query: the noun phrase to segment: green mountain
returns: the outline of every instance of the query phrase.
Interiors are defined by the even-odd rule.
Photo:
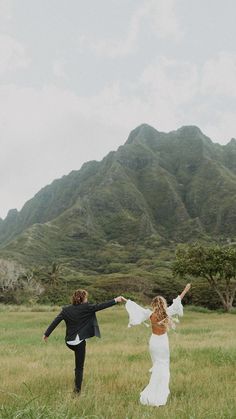
[[[40,190],[20,211],[10,210],[6,218],[0,222],[0,257],[15,260],[26,266],[49,264],[56,260],[66,266],[74,272],[91,274],[122,272],[127,273],[127,266],[134,267],[144,259],[165,258],[160,252],[160,248],[172,252],[176,243],[197,240],[235,240],[236,234],[236,140],[233,139],[225,146],[214,143],[196,127],[188,126],[169,133],[162,133],[150,126],[143,124],[132,131],[125,144],[109,154],[101,162],[93,161],[84,164],[80,170],[74,171]]]

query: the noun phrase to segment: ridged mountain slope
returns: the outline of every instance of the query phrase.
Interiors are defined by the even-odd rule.
[[[149,239],[173,241],[187,241],[199,237],[210,237],[215,238],[221,236],[235,238],[236,231],[236,141],[232,140],[225,146],[215,144],[196,127],[183,127],[167,134],[159,132],[153,128],[144,124],[132,131],[126,143],[115,152],[111,152],[100,162],[93,161],[85,164],[79,171],[74,171],[44,188],[25,204],[21,211],[11,210],[5,220],[0,223],[0,244],[5,255],[18,255],[30,262],[47,260],[86,257],[87,251],[95,251],[111,241],[124,246],[140,241],[144,243]]]

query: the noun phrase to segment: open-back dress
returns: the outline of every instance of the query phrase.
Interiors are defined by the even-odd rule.
[[[129,315],[129,327],[140,324],[149,319],[151,322],[153,332],[149,341],[149,350],[152,362],[152,368],[150,369],[151,375],[149,383],[140,394],[140,402],[145,405],[158,406],[165,405],[167,401],[169,393],[169,380],[170,378],[169,363],[170,356],[169,351],[169,343],[167,331],[158,321],[155,314],[149,309],[145,309],[129,299],[126,304],[126,309]],[[167,313],[169,317],[176,315],[183,316],[183,308],[180,297],[179,295],[167,309]]]

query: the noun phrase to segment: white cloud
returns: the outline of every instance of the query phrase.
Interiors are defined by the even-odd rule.
[[[68,80],[68,77],[65,70],[65,64],[64,62],[59,60],[55,60],[52,65],[52,70],[53,74],[56,78],[64,80]]]
[[[0,87],[0,115],[1,137],[0,172],[1,207],[1,216],[5,216],[8,209],[14,207],[20,208],[26,200],[30,198],[43,186],[74,169],[78,169],[85,161],[102,158],[108,152],[123,142],[123,138],[120,130],[106,125],[95,112],[100,100],[94,98],[91,103],[89,99],[79,97],[69,90],[58,88],[52,85],[48,85],[40,89],[21,87],[12,84]]]
[[[149,3],[148,17],[149,17],[152,27],[153,32],[155,33],[157,37],[170,39],[173,41],[177,41],[183,38],[184,33],[179,21],[176,10],[176,0],[151,0]]]
[[[144,97],[143,113],[146,117],[145,121],[150,123],[162,130],[167,131],[178,128],[183,125],[198,125],[206,135],[210,136],[213,141],[217,141],[223,144],[227,143],[231,137],[236,137],[236,104],[233,105],[232,100],[235,96],[236,76],[236,55],[227,53],[222,53],[210,58],[206,63],[201,66],[197,66],[193,63],[186,61],[169,59],[165,57],[159,57],[159,59],[145,68],[139,80],[139,88],[136,84],[137,96]]]
[[[0,18],[4,20],[10,20],[12,17],[12,7],[11,0],[0,0]]]
[[[180,61],[171,59],[164,57],[160,57],[155,63],[151,64],[145,68],[140,78],[140,81],[147,90],[148,88],[148,93],[158,98],[164,99],[170,103],[176,106],[187,102],[193,98],[196,93],[198,88],[199,78],[197,67],[193,64],[186,61]]]
[[[5,214],[8,208],[17,206],[18,208],[44,185],[74,169],[78,169],[84,161],[99,159],[123,143],[131,130],[142,122],[146,122],[163,131],[170,131],[184,125],[197,125],[214,140],[224,143],[231,137],[236,135],[235,116],[232,107],[228,109],[217,100],[219,91],[211,87],[211,101],[206,101],[206,91],[202,88],[206,82],[206,65],[201,67],[186,61],[175,60],[160,56],[156,61],[149,65],[131,82],[117,80],[104,86],[98,93],[91,96],[78,96],[73,91],[48,84],[41,88],[32,87],[28,88],[11,84],[0,87],[0,118],[1,140],[0,169],[1,204]],[[207,62],[215,62],[218,56],[214,56]],[[232,74],[230,60],[227,74]]]
[[[29,64],[30,60],[27,56],[25,47],[19,42],[14,38],[8,35],[0,34],[0,76],[4,75],[6,72],[13,71],[19,68],[26,68]]]
[[[107,56],[111,58],[115,58],[128,55],[135,52],[137,49],[137,40],[142,20],[146,14],[147,11],[145,7],[140,7],[133,15],[131,19],[129,29],[126,38],[122,40],[111,40],[107,39],[92,41],[89,42],[89,46],[97,55],[102,56]],[[87,40],[85,39],[85,40],[87,44]]]
[[[224,144],[228,143],[231,138],[236,138],[236,109],[234,113],[231,110],[225,111],[220,110],[220,111],[213,112],[213,117],[206,123],[204,128],[206,133],[209,135],[212,140]]]
[[[72,1],[71,7],[66,7],[50,8],[47,1],[34,3],[30,0],[24,2],[28,14],[12,0],[0,0],[0,21],[1,25],[0,42],[0,139],[1,143],[0,166],[1,210],[21,205],[44,185],[73,169],[78,169],[84,161],[101,158],[108,152],[124,142],[131,129],[143,122],[149,123],[159,130],[168,131],[190,124],[197,125],[214,140],[224,143],[236,134],[236,51],[233,43],[235,27],[227,24],[235,8],[233,4],[226,8],[218,2],[214,12],[214,19],[207,15],[205,4],[192,7],[191,2],[172,0],[128,0],[114,0],[110,9],[107,0],[100,1],[98,7],[91,7],[90,2]],[[79,48],[94,54],[76,54],[77,41],[80,35]],[[44,33],[40,34],[41,17],[44,22]],[[227,14],[227,19],[221,19],[220,10]],[[115,59],[109,63],[100,57]],[[147,57],[154,57],[147,66]],[[207,36],[210,29],[215,37]],[[50,84],[53,76],[55,85]],[[127,17],[128,10],[132,10]]]
[[[98,56],[106,56],[110,58],[116,58],[132,54],[138,51],[138,42],[143,23],[146,23],[146,30],[149,29],[153,36],[162,39],[170,39],[175,42],[181,39],[183,35],[183,33],[178,20],[175,9],[175,0],[145,0],[141,6],[137,8],[131,17],[127,34],[125,38],[116,40],[110,39],[91,40],[85,36],[81,36],[79,40],[79,45],[80,49],[88,48],[95,52]]]
[[[201,89],[203,94],[210,94],[222,96],[235,97],[236,95],[236,53],[225,51],[223,51],[219,53],[218,52],[217,56],[211,58],[204,64],[202,72],[202,84]]]

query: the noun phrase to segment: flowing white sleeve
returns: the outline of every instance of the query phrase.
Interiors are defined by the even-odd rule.
[[[176,297],[178,298],[173,299],[173,303],[167,308],[167,314],[170,316],[178,315],[179,316],[183,316],[183,307],[180,296]]]
[[[153,312],[149,309],[146,309],[140,306],[136,303],[131,300],[127,300],[125,307],[128,313],[129,317],[129,322],[128,327],[135,326],[133,325],[138,325],[144,322],[149,318],[152,313]]]

